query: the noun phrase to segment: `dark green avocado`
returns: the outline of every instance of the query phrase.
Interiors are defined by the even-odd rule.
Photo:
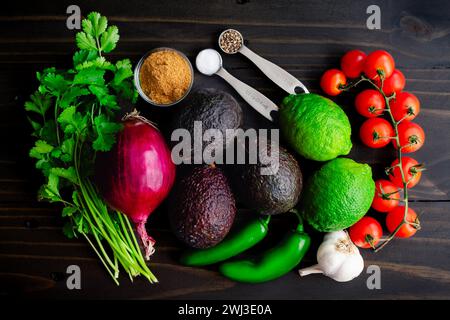
[[[302,188],[302,174],[297,160],[286,149],[279,147],[279,166],[278,170],[275,174],[267,175],[261,175],[261,168],[264,166],[260,163],[253,165],[245,165],[237,168],[234,175],[232,175],[233,185],[235,192],[246,207],[254,210],[261,214],[272,215],[283,213],[288,211],[296,205],[299,199]]]
[[[182,128],[188,130],[193,140],[194,138],[194,121],[201,121],[202,127],[202,134],[209,129],[217,129],[221,131],[223,138],[223,144],[222,149],[225,149],[230,142],[234,139],[230,135],[226,136],[226,129],[236,129],[241,127],[243,123],[243,113],[240,106],[233,96],[226,92],[211,88],[200,89],[192,93],[186,103],[182,105],[173,117],[170,126],[171,132],[176,129]],[[172,142],[173,147],[178,142]],[[222,143],[213,141],[211,144],[218,143]]]
[[[204,166],[194,168],[191,173],[187,175],[177,183],[174,189],[172,197],[169,202],[169,216],[171,228],[177,238],[190,247],[197,248],[206,248],[211,247],[219,243],[228,233],[233,223],[236,212],[235,200],[227,179],[220,169],[214,166]]]

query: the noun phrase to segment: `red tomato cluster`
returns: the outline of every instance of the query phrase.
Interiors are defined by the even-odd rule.
[[[425,140],[424,130],[416,123],[412,122],[420,112],[420,103],[417,97],[413,94],[404,90],[406,82],[405,77],[401,71],[395,68],[395,61],[389,53],[383,50],[377,50],[367,55],[359,50],[351,50],[342,56],[340,69],[330,69],[323,74],[320,84],[323,91],[330,96],[337,96],[344,90],[361,79],[369,81],[380,89],[366,89],[356,95],[355,106],[357,112],[367,119],[360,127],[359,135],[362,143],[371,148],[381,148],[386,146],[391,142],[396,150],[400,146],[402,154],[414,152],[421,148]],[[397,231],[395,237],[407,238],[415,234],[419,225],[417,215],[412,209],[408,208],[405,218],[405,207],[401,205],[401,191],[404,187],[411,188],[417,184],[421,177],[422,165],[411,157],[401,156],[401,163],[397,158],[392,164],[388,171],[389,179],[380,179],[375,182],[376,186],[372,207],[375,211],[386,213],[386,226],[390,233]],[[380,223],[373,218],[365,216],[349,229],[350,237],[356,245],[362,248],[372,248],[379,243],[383,233]],[[403,169],[404,177],[401,176],[400,165]],[[399,134],[396,138],[395,125]]]

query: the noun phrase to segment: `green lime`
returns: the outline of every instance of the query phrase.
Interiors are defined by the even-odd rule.
[[[346,155],[350,152],[352,145],[350,138],[351,132],[351,127],[348,118],[343,110],[331,100],[316,94],[300,94],[298,95],[290,95],[285,98],[280,109],[280,126],[284,136],[288,142],[299,154],[308,159],[319,161],[327,161],[335,158],[340,155]]]
[[[311,176],[304,190],[301,206],[301,210],[305,218],[313,228],[322,232],[330,232],[344,229],[349,227],[362,218],[370,208],[375,192],[375,184],[372,178],[372,174],[371,167],[366,164],[361,164],[347,158],[337,158],[325,164]]]

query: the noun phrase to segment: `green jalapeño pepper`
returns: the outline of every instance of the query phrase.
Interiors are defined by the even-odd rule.
[[[249,221],[241,228],[232,231],[222,242],[215,246],[207,249],[193,249],[186,252],[182,255],[180,260],[182,264],[189,266],[203,266],[212,264],[223,261],[245,251],[260,242],[267,234],[268,228],[268,224],[270,220],[270,216],[265,217],[260,217]]]
[[[223,263],[220,267],[220,272],[225,276],[236,281],[250,283],[258,283],[272,280],[280,277],[290,271],[298,265],[308,250],[310,245],[310,237],[304,231],[302,221],[298,213],[296,213],[299,219],[299,223],[296,229],[289,232],[279,244],[257,258],[250,260],[246,259],[227,262]]]

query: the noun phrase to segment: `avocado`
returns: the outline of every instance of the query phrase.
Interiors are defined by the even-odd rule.
[[[233,185],[235,192],[246,207],[256,210],[259,214],[272,215],[286,212],[293,208],[298,202],[302,188],[302,175],[300,167],[296,159],[285,149],[279,146],[279,166],[278,171],[273,174],[267,175],[261,174],[261,170],[264,166],[259,159],[257,164],[240,166],[235,169],[235,174],[232,175]]]
[[[190,247],[201,249],[211,247],[219,243],[228,233],[233,223],[236,212],[235,200],[227,179],[221,170],[213,165],[207,166],[196,167],[188,174],[176,184],[169,206],[169,217],[171,228],[177,238]]]
[[[209,129],[218,129],[222,133],[223,141],[213,141],[209,144],[211,148],[217,143],[223,144],[222,148],[218,144],[217,149],[224,149],[232,142],[234,137],[226,134],[226,129],[236,129],[241,127],[243,123],[243,112],[239,104],[231,94],[212,88],[205,88],[193,92],[185,104],[181,105],[179,110],[175,114],[172,119],[170,126],[171,132],[180,128],[188,130],[192,139],[195,139],[194,132],[194,121],[201,121],[202,127],[202,134]],[[171,142],[173,147],[178,142]],[[207,146],[204,143],[202,151]],[[183,157],[188,157],[193,155],[186,155]]]

